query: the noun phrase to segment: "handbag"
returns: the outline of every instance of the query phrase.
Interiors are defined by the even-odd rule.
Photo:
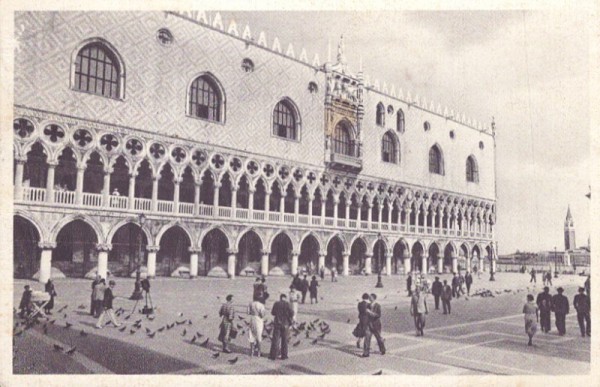
[[[232,324],[230,329],[230,333],[229,335],[231,339],[236,339],[238,334],[238,331],[236,327]]]

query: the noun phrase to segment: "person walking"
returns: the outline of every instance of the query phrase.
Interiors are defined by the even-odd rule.
[[[51,311],[54,307],[54,299],[57,295],[53,281],[50,278],[45,285],[45,292],[49,294],[50,296],[50,301],[44,306],[45,314],[52,315]]]
[[[292,308],[293,312],[293,316],[294,322],[296,321],[298,313],[298,304],[300,300],[300,294],[295,288],[291,287],[290,289],[289,298],[289,302]]]
[[[434,297],[435,309],[435,310],[439,310],[439,305],[440,297],[442,293],[443,287],[442,283],[439,281],[439,277],[436,276],[431,288],[431,292]]]
[[[357,307],[358,309],[359,315],[358,317],[359,321],[353,333],[357,340],[357,348],[361,349],[361,339],[364,338],[366,339],[367,332],[370,328],[369,327],[369,316],[368,311],[370,308],[370,298],[369,294],[365,293],[362,296],[362,300],[359,302]],[[366,349],[366,342],[363,351],[362,357],[368,357],[369,353]]]
[[[226,296],[226,303],[222,304],[219,311],[219,315],[222,319],[220,325],[220,330],[219,334],[218,339],[222,344],[222,351],[225,353],[232,353],[228,348],[228,344],[230,340],[230,334],[234,324],[235,312],[232,300],[234,296],[230,294]]]
[[[425,325],[425,316],[428,312],[426,300],[427,293],[421,288],[416,288],[415,292],[412,297],[411,302],[411,306],[410,313],[413,317],[417,336],[423,336],[424,334],[423,329]]]
[[[458,286],[457,293],[460,295],[458,296],[466,294],[465,293],[464,287],[465,283],[465,279],[463,275],[459,272],[458,279]]]
[[[119,327],[121,324],[117,320],[113,310],[113,302],[114,298],[113,290],[116,285],[115,280],[109,280],[109,286],[104,290],[103,301],[103,310],[98,319],[96,324],[96,328],[101,329],[103,328],[103,319],[106,314],[115,327]]]
[[[543,292],[539,293],[537,297],[536,302],[539,310],[540,324],[542,332],[548,333],[551,329],[551,319],[552,301],[552,297],[549,292],[549,287],[544,287]]]
[[[371,340],[372,336],[375,336],[381,355],[385,355],[386,350],[384,340],[381,335],[382,328],[381,319],[381,308],[380,304],[376,301],[377,297],[375,294],[370,294],[369,301],[370,299],[370,308],[367,309],[367,313],[369,317],[368,328],[365,334],[364,353],[370,354],[370,348]]]
[[[536,272],[535,268],[532,268],[530,274],[531,278],[530,279],[530,283],[532,282],[536,283],[537,281],[536,276]]]
[[[560,287],[556,289],[558,293],[552,297],[552,307],[554,311],[555,315],[555,323],[560,336],[564,336],[566,333],[566,324],[565,322],[566,316],[569,312],[569,302],[567,298],[563,294],[564,288]]]
[[[248,336],[250,344],[250,357],[254,356],[261,357],[261,348],[262,336],[264,328],[264,318],[266,314],[266,310],[264,304],[259,300],[254,300],[249,304],[247,312],[250,317]]]
[[[309,287],[310,297],[310,301],[312,305],[313,303],[313,299],[317,304],[318,302],[318,289],[319,285],[317,279],[317,277],[313,275]]]
[[[291,286],[292,287],[297,290],[300,291],[301,289],[302,280],[300,279],[299,274],[296,274],[293,279]]]
[[[523,309],[525,326],[525,330],[529,338],[528,346],[532,346],[532,340],[537,330],[537,323],[539,320],[538,308],[534,301],[533,295],[529,294],[527,297],[527,301],[524,306]]]
[[[547,284],[548,286],[552,286],[552,273],[550,269],[546,274],[546,278]]]
[[[103,304],[104,296],[106,288],[106,284],[105,279],[100,278],[98,282],[97,282],[95,286],[92,294],[93,298],[93,309],[94,317],[97,318],[103,313]]]
[[[285,293],[280,295],[280,300],[274,303],[271,314],[274,316],[273,325],[273,334],[270,351],[269,360],[276,360],[279,352],[281,351],[281,359],[285,361],[288,357],[289,328],[293,323],[293,311],[291,305],[287,302]]]
[[[467,271],[464,278],[467,291],[467,295],[471,296],[470,295],[470,289],[473,283],[473,278],[470,272]]]
[[[580,329],[581,335],[583,338],[587,333],[587,336],[591,336],[590,300],[588,296],[584,293],[585,289],[583,287],[579,287],[578,291],[579,293],[574,298],[573,303],[574,307],[577,312],[577,318]]]
[[[450,314],[451,312],[451,304],[450,304],[452,297],[452,291],[451,287],[447,284],[447,280],[444,280],[443,283],[442,293],[441,295],[443,310],[443,314]]]
[[[94,291],[96,286],[100,281],[101,278],[100,275],[96,274],[91,286],[92,291],[91,295],[90,310],[90,315],[97,317],[98,317],[97,313],[95,309],[94,296]]]
[[[325,276],[325,271],[323,266],[321,266],[319,270],[320,274],[321,280],[324,280]]]
[[[305,274],[301,284],[302,303],[303,305],[305,302],[306,295],[309,289],[309,282],[306,275]]]
[[[334,266],[331,270],[331,278],[332,282],[337,282],[337,270]]]
[[[407,272],[407,276],[406,285],[409,298],[412,294],[412,276],[410,272],[408,274]]]
[[[459,278],[457,273],[454,273],[451,284],[452,286],[452,297],[456,298],[459,297],[458,289],[460,284],[459,283]]]

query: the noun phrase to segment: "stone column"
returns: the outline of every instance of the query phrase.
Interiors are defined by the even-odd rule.
[[[403,258],[404,268],[405,275],[411,272],[411,258],[405,250]]]
[[[428,273],[428,257],[429,256],[425,255],[425,251],[424,254],[422,258],[422,273]]]
[[[308,209],[308,221],[309,225],[312,225],[313,210],[313,206],[314,196],[310,195],[309,194]]]
[[[157,176],[152,176],[152,184],[151,205],[151,211],[155,213],[158,209],[158,184],[160,176],[156,175]]]
[[[97,274],[102,278],[106,279],[108,271],[108,254],[112,248],[112,245],[108,244],[97,244],[98,257],[97,268]]]
[[[437,269],[438,274],[442,274],[443,272],[443,258],[442,256],[438,256]]]
[[[381,229],[382,219],[382,217],[383,209],[381,204],[379,204],[378,207],[378,219],[379,229]]]
[[[326,205],[326,201],[322,199],[321,202],[321,215],[320,213],[321,221],[321,225],[324,225],[325,223]]]
[[[387,276],[390,276],[392,272],[392,255],[391,253],[387,253],[385,257],[386,273]]]
[[[236,218],[237,200],[237,189],[236,187],[232,187],[231,196],[231,205],[232,213],[231,217],[234,218]]]
[[[365,268],[366,274],[372,274],[372,255],[371,253],[367,253],[366,255],[365,253]]]
[[[351,200],[347,200],[346,203],[345,212],[346,226],[349,226],[350,214],[351,204]]]
[[[266,191],[265,196],[265,202],[264,204],[265,212],[270,212],[270,197],[271,191]],[[266,215],[267,220],[268,219],[268,215]]]
[[[221,184],[219,183],[215,183],[214,186],[213,205],[213,217],[218,217],[219,199],[219,190],[221,186]]]
[[[59,164],[56,162],[48,162],[48,171],[46,185],[46,202],[53,203],[54,201],[54,183],[55,167]]]
[[[56,247],[56,243],[52,243],[48,242],[44,243],[41,242],[38,244],[41,250],[41,255],[39,277],[39,282],[45,284],[51,277],[51,266],[52,250]]]
[[[318,262],[318,267],[317,269],[320,273],[320,269],[325,267],[325,255],[324,253],[320,253],[319,255]]]
[[[193,278],[198,276],[198,269],[199,253],[202,252],[198,249],[190,247],[189,249],[190,255],[190,277]]]
[[[193,215],[195,216],[199,215],[199,210],[200,194],[200,190],[201,184],[200,184],[197,182],[195,182],[194,189],[194,204]]]
[[[14,188],[14,201],[21,201],[23,196],[22,191],[23,176],[24,166],[26,162],[26,159],[16,159],[15,183]]]
[[[338,212],[339,198],[334,196],[333,201],[333,211],[334,225],[337,227]]]
[[[107,207],[106,208],[110,207],[110,190],[111,172],[113,172],[109,169],[105,169],[104,171],[103,192],[103,207]]]
[[[343,261],[343,268],[342,275],[345,276],[349,276],[349,253],[345,253],[342,255]],[[323,255],[323,259],[324,261],[324,257]]]
[[[266,276],[268,275],[269,271],[269,253],[271,253],[267,250],[262,250],[261,253],[262,254],[261,261],[261,275]]]
[[[372,209],[373,205],[372,202],[369,202],[368,205],[367,222],[368,220],[368,229],[371,229],[372,225]]]
[[[455,252],[452,252],[451,259],[452,257],[452,272],[454,273],[458,273],[458,260]]]
[[[282,222],[284,221],[285,205],[285,197],[282,192],[282,196],[280,198],[279,213],[280,211],[280,221]]]
[[[484,259],[485,258],[481,257],[479,258],[479,262],[480,270],[483,272],[485,272]]]
[[[135,181],[137,174],[138,173],[133,173],[129,174],[129,185],[128,202],[129,200],[128,207],[132,211],[135,207]]]
[[[254,196],[255,190],[254,188],[250,188],[249,191],[248,206],[249,220],[251,220],[253,219],[254,201]]]
[[[467,253],[465,257],[466,258],[467,266],[467,270],[470,271],[472,270],[472,264],[470,255]]]
[[[393,208],[393,204],[389,205],[388,206],[388,226],[389,230],[391,230],[392,222],[392,216]]]
[[[295,221],[296,223],[298,218],[299,212],[299,202],[300,196],[296,194],[294,200],[294,211]]]
[[[230,279],[235,279],[235,275],[236,275],[235,271],[236,267],[236,251],[232,249],[228,249],[227,251],[228,257],[228,259],[227,272]]]
[[[179,209],[180,191],[180,184],[182,180],[181,178],[174,178],[173,181],[174,186],[174,190],[173,203],[174,201],[173,208],[173,212],[175,213],[179,213]]]
[[[75,194],[75,202],[78,206],[83,204],[83,190],[84,174],[86,165],[84,164],[78,164],[77,167],[76,187]]]
[[[147,247],[146,245],[147,255],[147,276],[150,278],[154,278],[156,275],[156,255],[158,251],[160,248],[160,246],[154,246],[148,245]]]
[[[298,260],[299,256],[298,252],[294,251],[295,252],[292,252],[291,272],[292,275],[296,275],[298,272]]]
[[[491,268],[494,274],[495,273],[497,272],[496,265],[496,261],[497,260],[493,259],[491,261]]]

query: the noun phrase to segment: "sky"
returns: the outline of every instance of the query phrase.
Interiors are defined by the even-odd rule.
[[[364,71],[372,81],[378,79],[415,94],[462,112],[467,116],[489,124],[493,115],[496,123],[497,240],[500,254],[522,251],[564,249],[563,228],[568,204],[574,217],[577,245],[586,245],[590,231],[590,203],[585,194],[589,193],[591,157],[590,145],[589,44],[588,21],[583,11],[524,11],[374,11],[344,12],[318,11],[221,12],[226,29],[233,18],[241,32],[247,23],[255,37],[264,30],[270,47],[276,35],[284,51],[291,41],[297,54],[305,46],[310,61],[317,52],[323,64],[326,59],[330,40],[334,59],[340,34],[344,34],[345,52],[350,70],[357,71],[362,57]]]

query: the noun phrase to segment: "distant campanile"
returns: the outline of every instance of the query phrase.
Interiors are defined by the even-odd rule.
[[[570,205],[567,211],[564,228],[565,251],[573,250],[576,249],[575,234],[575,229],[573,219],[570,210]]]

